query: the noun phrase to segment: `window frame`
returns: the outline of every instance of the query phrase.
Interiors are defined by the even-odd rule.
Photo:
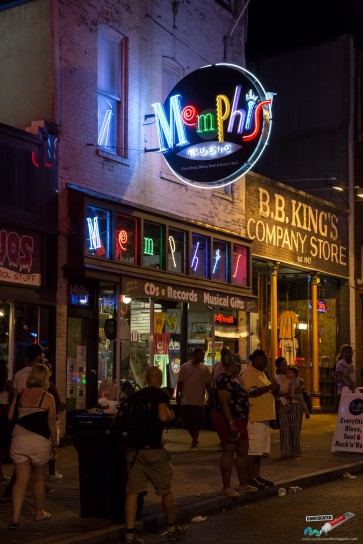
[[[107,153],[110,157],[117,156],[128,159],[128,56],[128,49],[129,41],[127,37],[106,26],[101,25],[98,30],[98,40],[102,36],[119,44],[119,96],[100,90],[97,82],[97,105],[98,105],[100,95],[107,96],[111,98],[117,102],[115,141],[115,147],[114,151],[109,148],[99,144],[98,141],[99,136],[97,127],[97,148],[103,153]],[[99,60],[97,60],[97,74],[99,71]],[[97,106],[97,119],[98,121],[98,108]]]

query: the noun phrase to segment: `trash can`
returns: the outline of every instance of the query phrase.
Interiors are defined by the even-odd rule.
[[[112,432],[113,419],[112,415],[82,413],[75,416],[73,424],[74,444],[78,454],[79,468],[80,512],[82,517],[98,517],[111,519],[118,523],[122,522],[124,517],[124,503],[126,495],[127,467],[124,449],[119,445]]]

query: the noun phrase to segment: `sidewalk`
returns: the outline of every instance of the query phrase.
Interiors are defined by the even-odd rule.
[[[188,433],[181,429],[172,429],[164,433],[165,446],[171,454],[175,472],[173,486],[177,509],[178,520],[186,522],[195,516],[211,514],[244,502],[259,500],[277,493],[276,487],[287,487],[297,485],[304,488],[343,477],[344,472],[354,473],[363,472],[363,454],[349,453],[330,453],[335,428],[336,414],[313,414],[310,420],[304,420],[302,435],[302,457],[298,459],[279,459],[279,431],[272,431],[272,448],[270,456],[262,461],[262,476],[275,482],[275,486],[254,494],[242,495],[236,499],[222,496],[220,492],[222,486],[219,469],[218,437],[213,431],[202,431],[200,438],[200,448],[198,452],[188,452],[190,441]],[[9,499],[0,498],[0,543],[5,544],[13,544],[17,542],[24,544],[96,544],[117,543],[121,526],[108,519],[80,517],[78,465],[78,455],[70,439],[66,437],[68,444],[60,448],[56,467],[64,476],[63,480],[50,483],[54,491],[46,497],[46,508],[54,515],[50,521],[32,522],[32,500],[29,494],[24,504],[22,515],[22,527],[16,531],[8,531],[7,526],[11,518],[11,504]],[[164,520],[159,499],[150,487],[139,520],[139,532],[154,532],[164,528]],[[4,466],[4,472],[10,476],[13,466]],[[0,495],[6,484],[0,483]],[[237,486],[236,475],[233,483]]]

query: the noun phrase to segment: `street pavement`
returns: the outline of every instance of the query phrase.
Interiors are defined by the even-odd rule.
[[[164,433],[165,446],[171,454],[174,467],[173,489],[177,508],[178,522],[189,522],[188,534],[183,540],[187,542],[248,542],[255,542],[253,535],[253,519],[258,532],[265,531],[265,537],[279,525],[279,510],[288,526],[288,538],[280,537],[281,543],[300,542],[305,537],[299,533],[305,528],[304,515],[326,514],[338,515],[357,507],[349,501],[351,493],[361,494],[363,474],[363,455],[349,452],[331,452],[337,414],[313,414],[310,420],[304,420],[302,435],[302,457],[298,459],[279,459],[279,431],[272,431],[272,447],[270,456],[262,461],[262,476],[275,482],[275,486],[256,493],[242,495],[236,499],[222,496],[219,466],[218,437],[212,430],[201,431],[199,452],[189,452],[190,442],[188,433],[181,429],[170,429]],[[81,517],[78,465],[78,455],[71,437],[63,438],[63,446],[59,450],[57,470],[64,475],[63,480],[51,482],[53,490],[46,498],[46,509],[54,515],[51,520],[36,522],[32,521],[32,501],[30,491],[24,503],[21,520],[21,527],[16,531],[8,531],[7,526],[11,518],[11,504],[9,499],[0,498],[0,544],[75,544],[117,544],[123,526],[110,519],[95,517]],[[159,537],[166,527],[159,499],[150,487],[138,521],[138,531],[144,535],[146,544],[165,542],[166,536]],[[222,531],[214,531],[213,520],[234,513],[229,511],[236,508],[243,512],[243,518],[252,532],[248,538],[241,529],[239,540],[232,540]],[[277,489],[300,485],[302,491],[293,495],[288,493],[283,497],[277,496]],[[354,518],[343,525],[355,527],[362,516],[357,514]],[[335,496],[335,487],[342,502],[327,503],[327,498]],[[207,516],[207,521],[199,523],[190,523],[195,516]],[[290,509],[294,504],[301,505],[301,515],[296,511]],[[12,467],[8,464],[3,470],[10,476]],[[0,495],[6,485],[0,482]],[[237,486],[237,479],[234,473],[233,485]],[[276,512],[267,518],[266,513]],[[220,522],[225,527],[223,517]],[[210,531],[207,539],[206,531]]]
[[[304,489],[299,493],[288,493],[284,496],[277,495],[267,498],[262,501],[255,501],[237,506],[230,510],[224,510],[212,516],[206,516],[199,521],[188,523],[188,529],[182,541],[186,544],[226,543],[233,544],[300,544],[319,541],[363,543],[363,514],[362,487],[363,474],[354,479],[340,478],[332,482]],[[344,522],[325,534],[318,535],[325,521],[316,518],[324,516],[334,520],[348,512],[355,514],[352,518]],[[161,535],[163,531],[156,534],[143,536],[145,544],[165,544],[165,536]],[[311,517],[315,519],[306,520]]]

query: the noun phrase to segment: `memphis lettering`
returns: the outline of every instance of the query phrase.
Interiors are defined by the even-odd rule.
[[[201,112],[197,111],[193,105],[182,106],[182,96],[178,94],[171,96],[169,103],[169,116],[167,117],[163,106],[159,103],[152,104],[155,112],[160,148],[160,152],[165,152],[172,149],[189,145],[188,133],[192,136],[198,135],[204,143],[207,137],[218,136],[221,152],[225,151],[225,132],[241,135],[241,143],[250,141],[260,136],[261,128],[261,116],[265,121],[270,121],[270,99],[262,100],[250,89],[245,96],[244,107],[240,108],[242,85],[236,85],[232,102],[225,94],[217,94],[215,103]]]

